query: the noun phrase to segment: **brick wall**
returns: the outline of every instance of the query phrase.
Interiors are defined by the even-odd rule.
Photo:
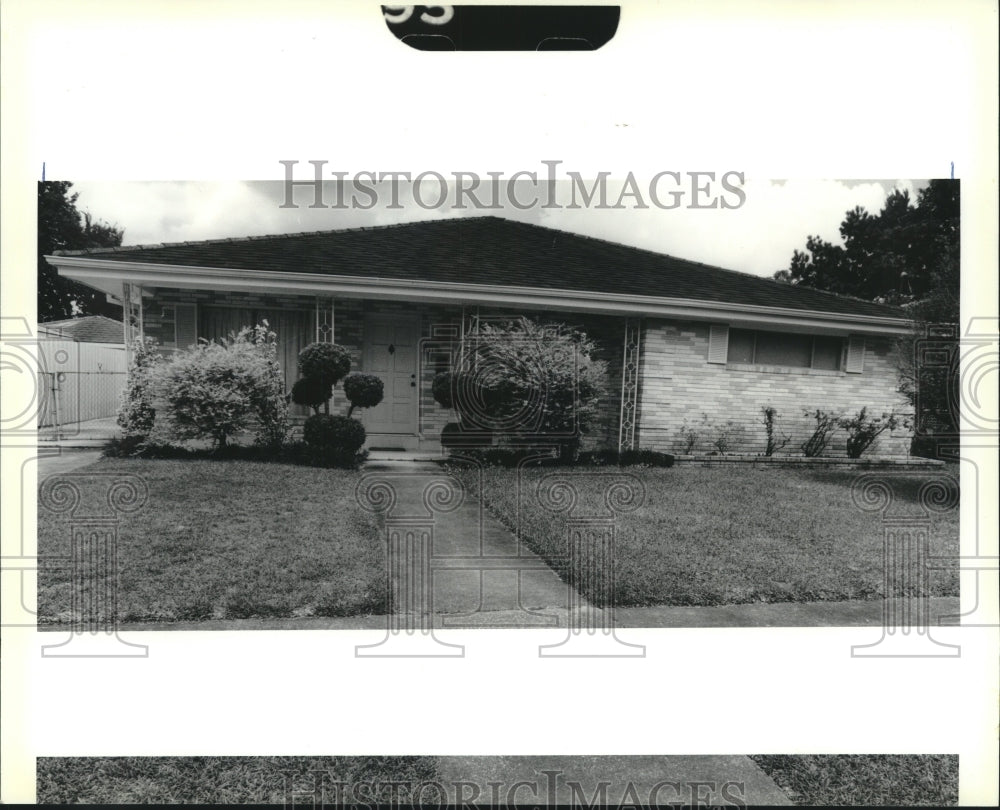
[[[743,427],[744,435],[735,434],[731,452],[763,453],[766,439],[760,411],[766,405],[778,410],[777,431],[792,436],[783,453],[801,454],[800,445],[811,433],[814,421],[804,416],[804,410],[841,410],[852,416],[864,405],[874,417],[893,409],[898,413],[911,413],[907,401],[896,392],[897,380],[890,338],[866,337],[863,373],[758,366],[750,368],[708,363],[709,323],[648,320],[644,322],[640,387],[641,391],[638,446],[668,452],[681,452],[684,442],[680,433],[686,419],[700,436],[695,452],[713,452],[712,441],[720,434],[717,425],[731,419]],[[905,456],[908,452],[910,432],[901,428],[881,436],[867,453],[872,455]],[[825,455],[845,456],[846,433],[838,429]]]

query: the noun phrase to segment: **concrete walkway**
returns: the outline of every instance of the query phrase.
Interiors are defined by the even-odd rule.
[[[38,460],[38,477],[39,483],[46,477],[53,474],[68,473],[89,465],[99,460],[101,456],[101,450],[66,449],[62,448],[59,452],[48,455],[40,456]]]
[[[432,612],[441,616],[441,626],[475,626],[554,627],[560,625],[560,618],[571,606],[571,595],[577,605],[581,601],[547,564],[462,490],[461,483],[431,462],[395,462],[386,460],[366,463],[362,482],[383,482],[392,488],[396,498],[393,507],[380,518],[390,523],[429,520],[433,533],[431,549]]]
[[[117,424],[116,417],[112,416],[103,418],[70,423],[57,427],[43,427],[38,430],[39,447],[86,448],[101,448],[109,439],[120,436],[121,430]]]
[[[743,756],[446,756],[437,758],[441,781],[454,792],[449,801],[501,806],[511,803],[546,806],[660,806],[669,804],[691,806],[785,806],[793,804],[784,792],[752,760]]]

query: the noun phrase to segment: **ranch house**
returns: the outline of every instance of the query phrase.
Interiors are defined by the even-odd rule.
[[[457,344],[484,319],[523,315],[580,327],[597,343],[610,375],[599,427],[585,438],[586,445],[679,452],[684,426],[732,423],[742,428],[729,452],[762,453],[764,441],[761,407],[774,407],[791,451],[811,432],[808,409],[906,413],[909,404],[898,394],[894,345],[912,329],[904,311],[558,230],[494,217],[473,217],[355,229],[64,252],[46,258],[63,275],[108,294],[125,306],[125,342],[143,334],[156,338],[164,351],[179,351],[201,339],[214,339],[265,319],[276,333],[288,391],[297,378],[297,353],[312,341],[332,341],[350,348],[353,368],[381,376],[386,387],[383,403],[363,413],[369,446],[427,450],[438,448],[441,428],[455,416],[434,402],[430,388],[435,375],[451,366]],[[899,429],[882,434],[872,454],[907,455],[910,432]],[[844,455],[843,441],[827,454]],[[334,407],[346,405],[338,389]]]

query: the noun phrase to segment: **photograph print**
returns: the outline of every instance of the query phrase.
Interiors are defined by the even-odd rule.
[[[959,182],[954,180],[752,180],[736,172],[664,172],[652,179],[585,177],[545,161],[546,182],[437,174],[377,180],[375,171],[334,182],[325,161],[280,161],[274,182],[42,182],[38,187],[39,446],[61,449],[39,463],[37,623],[44,630],[72,630],[67,649],[97,627],[141,643],[141,630],[373,629],[372,655],[408,631],[482,627],[563,628],[571,632],[549,652],[568,655],[584,637],[602,639],[612,654],[642,655],[616,627],[881,626],[888,620],[957,623],[959,588],[955,561],[959,548],[958,423]]]

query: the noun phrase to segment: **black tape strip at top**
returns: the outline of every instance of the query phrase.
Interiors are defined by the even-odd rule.
[[[386,6],[381,8],[388,28],[399,39],[409,46],[419,50],[434,51],[483,51],[596,50],[612,39],[616,32],[620,16],[620,6],[452,6],[438,5],[416,6]]]

